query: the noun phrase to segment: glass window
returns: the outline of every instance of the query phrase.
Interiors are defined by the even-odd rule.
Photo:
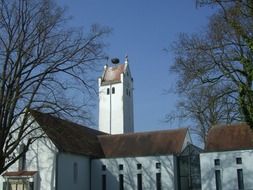
[[[137,188],[138,190],[142,190],[142,174],[137,174]]]
[[[115,87],[112,87],[112,94],[115,94]]]
[[[119,170],[123,170],[123,164],[120,164],[119,166]]]
[[[238,164],[242,164],[242,158],[241,157],[237,157],[236,160],[237,165]]]
[[[180,176],[188,176],[189,174],[189,159],[188,161],[189,157],[187,156],[180,156],[179,161],[179,168]]]
[[[142,169],[142,165],[141,164],[137,164],[137,168],[138,170]]]
[[[157,190],[161,190],[161,173],[156,173],[156,188]]]
[[[107,95],[111,94],[110,93],[110,89],[108,87],[107,89]]]
[[[220,170],[215,170],[215,174],[216,186],[216,190],[222,190],[221,175],[221,174]]]
[[[102,190],[106,190],[106,175],[104,173],[102,176]]]
[[[216,166],[220,166],[220,159],[215,159],[214,162],[215,167]]]
[[[21,144],[19,150],[19,154],[23,154],[22,155],[19,159],[19,167],[18,165],[19,171],[22,171],[26,169],[26,155],[25,148],[25,144]]]
[[[102,170],[105,171],[106,169],[106,165],[102,165]]]
[[[123,174],[120,174],[119,177],[119,190],[124,190],[124,178]]]
[[[238,185],[238,189],[241,190],[245,189],[244,188],[243,174],[243,170],[242,169],[238,169],[237,172]]]
[[[30,185],[28,179],[10,179],[9,178],[8,183],[7,182],[4,186],[4,188],[7,188],[3,190],[28,190],[28,189]]]
[[[157,169],[161,169],[161,164],[162,163],[158,162],[157,161],[156,166]]]

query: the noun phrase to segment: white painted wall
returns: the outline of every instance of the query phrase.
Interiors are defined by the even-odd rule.
[[[125,64],[125,72],[121,74],[121,83],[114,83],[101,86],[101,77],[98,81],[99,85],[99,130],[107,133],[114,134],[119,134],[126,133],[134,131],[133,106],[133,83],[130,70],[128,64]],[[115,88],[115,94],[112,94],[112,88]],[[107,94],[108,87],[110,90],[110,95]],[[130,95],[126,94],[127,90],[130,91]]]
[[[90,190],[90,161],[89,157],[82,156],[64,153],[59,153],[57,158],[58,162],[57,169],[57,189],[60,190]],[[78,168],[77,173],[77,177],[75,181],[74,179],[74,163],[76,163]]]
[[[29,171],[39,171],[35,177],[34,180],[35,186],[37,189],[34,190],[54,190],[55,188],[55,174],[56,160],[56,156],[57,150],[53,143],[47,138],[42,138],[37,140],[30,146],[29,150],[26,154],[26,170]],[[18,171],[18,162],[17,160],[7,171]],[[2,189],[2,183],[4,179],[0,176],[0,189]],[[37,132],[40,133],[39,129]]]
[[[216,190],[215,179],[215,169],[220,169],[221,171],[222,186],[222,190],[234,190],[238,189],[237,173],[237,169],[243,169],[244,187],[245,190],[253,190],[253,150],[242,150],[238,151],[215,152],[203,153],[200,154],[201,174],[202,190]],[[220,166],[214,166],[214,159],[220,159]],[[242,160],[242,164],[236,164],[236,158],[241,156]]]
[[[102,174],[106,174],[106,182],[108,190],[119,189],[119,174],[124,174],[124,190],[137,190],[137,174],[142,173],[143,189],[156,189],[156,173],[161,173],[162,189],[176,190],[177,188],[175,172],[176,168],[176,160],[174,156],[170,155],[167,156],[156,156],[140,157],[118,158],[112,159],[114,158],[108,159],[98,159],[92,160],[92,172],[91,177],[92,190],[102,190]],[[156,165],[157,161],[161,163],[161,169],[156,169]],[[123,164],[124,169],[121,172],[119,169],[119,164]],[[142,164],[142,169],[140,170],[137,169],[137,165],[138,163]],[[102,165],[106,165],[106,171],[102,171]]]

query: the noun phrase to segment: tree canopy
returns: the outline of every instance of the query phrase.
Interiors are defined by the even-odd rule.
[[[73,116],[78,116],[78,113],[85,113],[84,107],[86,94],[94,90],[92,84],[90,77],[90,73],[94,71],[96,63],[105,58],[103,51],[104,47],[103,38],[105,34],[108,34],[109,29],[97,26],[93,26],[89,31],[83,32],[84,30],[80,28],[79,29],[67,28],[68,19],[65,14],[65,11],[51,0],[0,0],[0,103],[0,174],[4,171],[24,154],[30,144],[40,136],[33,133],[33,137],[28,135],[32,133],[30,126],[31,122],[29,119],[29,110],[32,109],[42,110],[46,112],[60,115],[63,114]],[[16,151],[25,137],[29,139],[25,143],[24,151],[20,152]],[[78,91],[81,101],[72,101]]]
[[[243,1],[212,0],[208,1],[198,0],[198,5],[207,5],[218,6],[218,10],[209,20],[208,27],[204,30],[192,35],[182,34],[172,47],[175,55],[175,61],[170,70],[174,72],[178,75],[177,91],[183,97],[180,101],[180,105],[192,105],[183,108],[188,113],[187,117],[192,120],[195,125],[194,129],[202,133],[201,139],[205,142],[205,136],[209,128],[213,125],[221,123],[229,123],[237,121],[246,121],[253,129],[253,93],[252,89],[253,71],[253,40],[252,36],[253,26],[253,7],[252,1],[243,0]]]

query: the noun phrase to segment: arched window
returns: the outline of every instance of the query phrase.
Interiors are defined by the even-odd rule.
[[[112,87],[112,94],[115,94],[115,87]]]

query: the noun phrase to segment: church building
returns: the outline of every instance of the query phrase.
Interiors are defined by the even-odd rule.
[[[23,157],[0,176],[0,189],[7,190],[202,190],[210,190],[253,189],[253,131],[245,124],[240,124],[228,126],[215,126],[210,129],[207,139],[207,143],[204,150],[192,144],[191,136],[188,128],[182,128],[159,131],[143,132],[134,133],[133,92],[133,81],[127,57],[124,63],[120,64],[117,58],[113,60],[114,65],[104,67],[103,74],[98,78],[99,94],[99,130],[92,129],[36,110],[30,110],[30,117],[35,121],[31,127],[35,127],[37,135],[41,133],[44,137],[35,141]]]

